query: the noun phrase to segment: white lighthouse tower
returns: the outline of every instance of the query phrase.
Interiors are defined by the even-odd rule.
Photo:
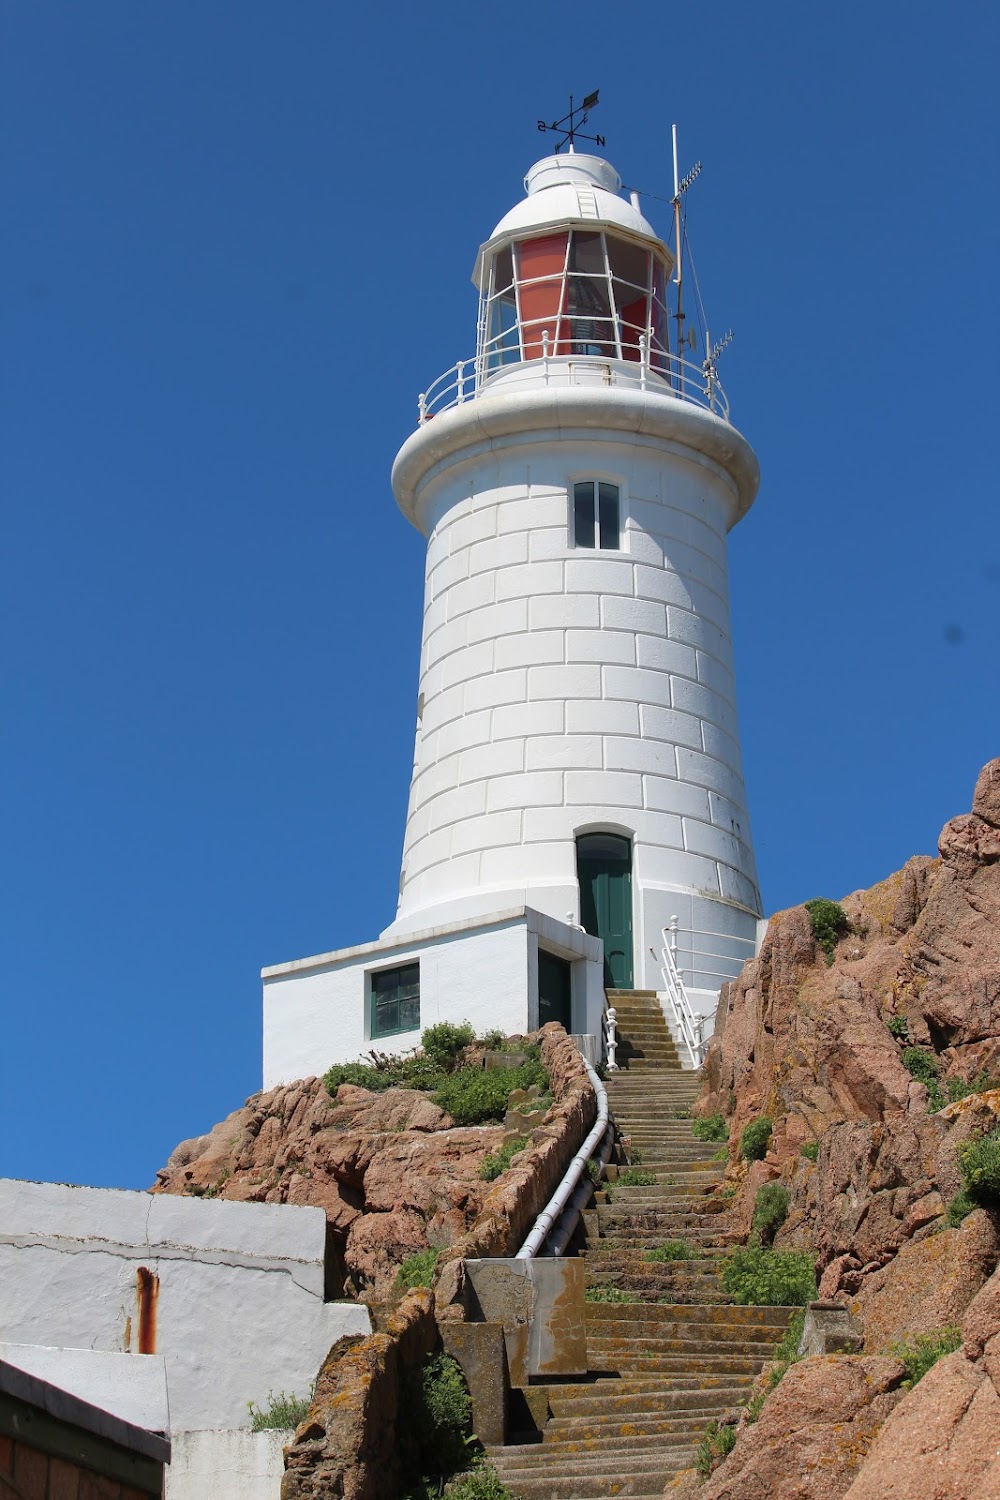
[[[682,361],[668,349],[667,291],[674,260],[607,161],[570,153],[544,158],[525,177],[526,197],[503,218],[480,251],[473,276],[480,294],[477,352],[421,397],[419,426],[398,454],[392,478],[398,504],[428,539],[416,744],[396,922],[389,932],[423,928],[524,902],[552,916],[577,921],[603,939],[608,977],[617,987],[661,988],[662,933],[675,921],[677,960],[692,991],[717,992],[721,958],[747,957],[760,913],[736,722],[725,538],[754,500],[759,474],[753,451],[733,426],[713,372]]]
[[[415,750],[396,917],[377,942],[265,969],[265,1084],[298,1077],[377,1044],[397,1051],[418,1042],[421,1027],[446,1019],[524,1031],[556,1017],[575,1033],[600,1037],[605,988],[669,991],[680,973],[688,1013],[712,1014],[719,988],[754,950],[760,904],[741,767],[729,616],[726,535],[755,500],[759,467],[748,443],[732,425],[710,352],[696,364],[668,299],[675,259],[606,160],[569,151],[536,162],[525,178],[526,193],[479,250],[473,277],[480,296],[477,349],[419,397],[418,426],[395,458],[392,484],[402,513],[428,538]]]

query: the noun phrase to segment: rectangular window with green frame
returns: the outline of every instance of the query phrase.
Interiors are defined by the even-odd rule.
[[[370,973],[371,994],[370,1035],[372,1039],[420,1029],[419,981],[419,961],[396,968],[374,971]]]

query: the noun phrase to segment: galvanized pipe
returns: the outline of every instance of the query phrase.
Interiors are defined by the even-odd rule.
[[[534,1258],[539,1252],[553,1226],[566,1206],[596,1145],[602,1138],[608,1126],[609,1112],[607,1093],[603,1083],[589,1062],[581,1058],[596,1092],[598,1105],[597,1121],[571,1162],[563,1178],[549,1202],[540,1214],[516,1257],[520,1259]]]
[[[557,1257],[562,1255],[575,1229],[580,1213],[592,1191],[593,1184],[588,1180],[580,1180],[569,1203],[549,1237],[544,1250],[544,1255]],[[604,1142],[596,1159],[602,1172],[614,1146],[615,1130],[613,1123],[609,1123]]]

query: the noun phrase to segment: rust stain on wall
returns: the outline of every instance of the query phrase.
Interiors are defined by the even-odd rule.
[[[158,1274],[141,1265],[136,1271],[138,1311],[138,1353],[143,1354],[155,1354],[157,1330],[156,1326],[157,1304],[160,1284]]]

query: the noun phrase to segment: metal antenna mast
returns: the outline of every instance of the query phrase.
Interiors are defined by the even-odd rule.
[[[672,136],[674,195],[672,201],[674,210],[676,259],[674,280],[676,287],[676,311],[674,315],[677,325],[677,359],[681,359],[684,336],[682,249],[681,198],[703,169],[699,160],[683,179],[679,179],[678,150],[678,126],[672,124]],[[680,380],[680,367],[676,373]]]
[[[599,90],[595,90],[586,96],[580,106],[575,106],[573,95],[569,95],[570,103],[569,113],[560,120],[548,124],[542,119],[537,119],[537,129],[541,132],[557,132],[562,134],[562,139],[553,147],[556,154],[567,144],[572,152],[576,138],[591,141],[602,147],[606,144],[604,135],[583,135],[579,127],[587,123],[590,110],[598,105],[599,99]],[[579,112],[580,119],[575,118]]]

